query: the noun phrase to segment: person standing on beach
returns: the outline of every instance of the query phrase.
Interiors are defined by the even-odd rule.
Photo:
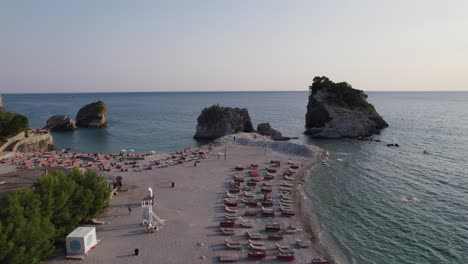
[[[131,212],[132,209],[130,205],[128,207],[129,214],[130,216]]]

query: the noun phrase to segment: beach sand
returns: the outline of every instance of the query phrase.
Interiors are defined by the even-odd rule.
[[[96,227],[99,244],[82,260],[88,263],[218,263],[218,255],[236,254],[239,256],[239,262],[248,263],[267,262],[277,262],[275,244],[287,245],[295,250],[296,263],[310,263],[311,258],[324,256],[324,250],[317,244],[305,249],[298,248],[295,241],[299,239],[311,239],[310,232],[298,232],[294,234],[285,234],[282,241],[261,240],[266,242],[267,257],[260,261],[247,259],[248,241],[244,235],[245,231],[259,231],[264,236],[268,235],[263,231],[265,224],[280,223],[283,229],[292,224],[305,230],[311,231],[302,225],[301,213],[296,210],[296,217],[282,217],[278,211],[279,185],[283,180],[282,172],[289,168],[287,163],[289,159],[300,165],[295,183],[302,182],[305,175],[324,158],[324,152],[316,148],[309,151],[297,152],[310,156],[294,156],[295,148],[286,142],[277,143],[255,136],[247,134],[237,136],[236,142],[231,135],[216,141],[211,152],[195,166],[193,161],[169,167],[150,170],[119,172],[111,172],[110,174],[123,177],[123,190],[112,198],[110,208],[98,219],[107,223]],[[259,164],[260,176],[265,176],[264,168],[270,165],[270,160],[281,160],[281,165],[273,182],[273,197],[276,214],[275,218],[255,217],[244,217],[254,223],[254,228],[242,228],[236,224],[236,234],[232,236],[221,235],[218,223],[224,219],[224,203],[228,184],[233,178],[235,166],[239,164],[247,166],[253,163]],[[154,233],[149,233],[143,228],[141,201],[148,193],[148,187],[152,187],[156,200],[152,210],[165,221],[161,229]],[[227,238],[239,241],[243,245],[241,250],[226,249],[223,241]],[[45,263],[67,263],[72,262],[59,255]],[[239,202],[238,212],[242,215],[246,206]],[[295,206],[299,206],[302,198],[294,195]],[[153,158],[148,158],[138,164],[148,164]],[[226,159],[218,154],[226,150]],[[133,251],[139,248],[139,255],[135,256]],[[171,187],[171,182],[175,182],[175,188]],[[131,214],[127,208],[132,207]]]

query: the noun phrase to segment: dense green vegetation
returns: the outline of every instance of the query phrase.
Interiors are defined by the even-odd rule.
[[[344,108],[351,109],[358,107],[366,108],[370,105],[367,101],[367,95],[361,90],[354,89],[351,85],[346,82],[335,83],[328,78],[324,76],[320,77],[315,77],[312,84],[309,88],[310,92],[311,92],[310,97],[312,97],[320,90],[324,89],[328,92],[333,94],[328,98],[328,101],[332,102]]]
[[[198,122],[211,123],[217,122],[218,121],[228,114],[228,109],[217,104],[203,109],[201,114],[198,118]]]
[[[65,237],[81,223],[99,215],[108,206],[110,192],[106,180],[95,171],[88,170],[82,174],[77,168],[66,174],[60,171],[54,171],[46,175],[41,176],[32,188],[24,188],[4,197],[0,203],[0,263],[36,263],[45,258],[53,251],[55,246],[63,244]]]
[[[20,114],[15,114],[7,112],[4,112],[0,111],[0,141],[4,141],[9,137],[14,136],[21,132],[25,131],[29,129],[29,123],[28,118]]]
[[[90,115],[94,115],[97,113],[106,113],[107,111],[107,107],[105,103],[100,100],[99,101],[91,103],[85,106],[79,110],[78,115],[85,115],[83,116]]]

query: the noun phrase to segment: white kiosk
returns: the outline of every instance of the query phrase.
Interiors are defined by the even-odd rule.
[[[84,257],[90,249],[91,249],[98,243],[96,235],[95,227],[78,227],[66,237],[66,244],[67,256],[79,256]]]

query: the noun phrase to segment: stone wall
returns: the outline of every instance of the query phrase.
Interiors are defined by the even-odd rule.
[[[50,133],[42,134],[37,134],[31,133],[28,137],[24,138],[15,144],[15,145],[12,150],[13,151],[26,152],[43,152],[53,150],[53,139],[51,134]]]
[[[25,138],[25,132],[21,132],[15,136],[8,139],[6,143],[3,144],[0,148],[0,152],[2,152],[9,149],[7,149],[7,148],[14,143],[21,140]]]

